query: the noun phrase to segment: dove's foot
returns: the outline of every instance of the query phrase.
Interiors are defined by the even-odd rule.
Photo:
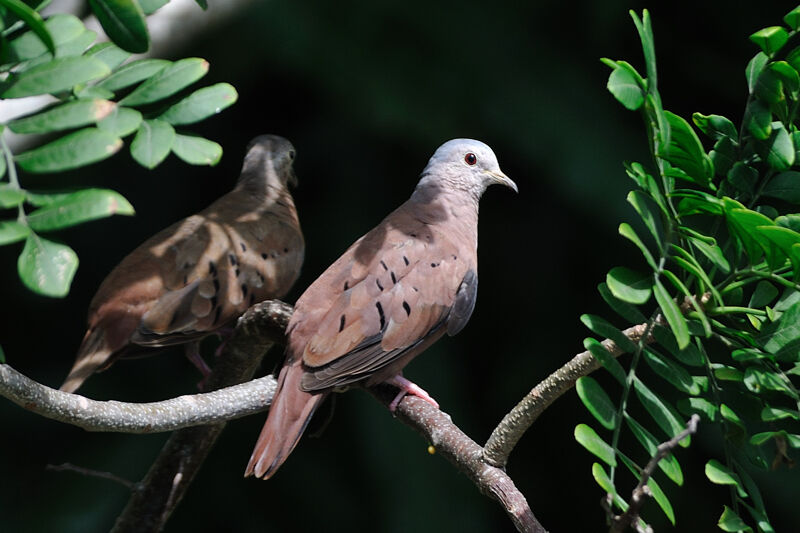
[[[422,399],[438,409],[439,405],[426,391],[414,383],[406,379],[400,373],[384,382],[393,385],[400,389],[400,391],[390,404],[389,407],[390,412],[394,413],[399,403],[406,394],[412,394]]]

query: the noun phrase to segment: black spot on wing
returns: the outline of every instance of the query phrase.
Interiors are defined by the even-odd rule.
[[[410,306],[405,300],[404,302],[403,300],[402,305],[407,314],[407,316],[410,316],[411,310]]]
[[[382,331],[385,327],[385,318],[384,311],[380,302],[376,302],[376,306],[379,316],[380,324],[380,328]]]
[[[338,331],[340,332],[343,331],[344,327],[345,327],[346,319],[345,315],[343,313],[340,318],[340,323]]]

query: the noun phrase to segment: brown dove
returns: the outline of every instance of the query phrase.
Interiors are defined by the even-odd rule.
[[[204,210],[174,224],[147,240],[122,260],[104,280],[90,304],[87,330],[73,367],[60,389],[72,393],[94,372],[106,368],[119,357],[134,356],[173,344],[190,343],[187,355],[206,374],[210,371],[198,354],[196,341],[229,325],[253,303],[284,296],[298,277],[304,256],[304,242],[293,200],[286,185],[297,183],[292,167],[295,151],[289,140],[273,135],[262,135],[250,142],[236,187]]]
[[[517,190],[516,185],[500,170],[495,154],[487,145],[471,139],[454,139],[440,146],[430,159],[410,199],[385,218],[379,225],[358,240],[301,295],[287,328],[287,353],[269,413],[244,475],[270,478],[293,450],[313,414],[327,394],[356,383],[367,387],[386,381],[401,389],[389,408],[393,410],[406,392],[417,395],[438,406],[428,394],[399,374],[408,362],[445,334],[456,335],[465,325],[473,312],[477,291],[477,230],[479,201],[487,186],[498,183]]]

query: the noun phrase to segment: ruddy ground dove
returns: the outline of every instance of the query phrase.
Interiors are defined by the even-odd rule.
[[[463,328],[473,312],[477,290],[477,230],[479,201],[487,186],[498,183],[517,190],[516,186],[500,169],[494,153],[488,146],[476,140],[454,139],[440,146],[430,159],[411,198],[384,219],[379,225],[358,240],[301,295],[287,329],[287,352],[269,414],[244,474],[270,478],[293,450],[314,412],[329,392],[354,384],[369,386],[388,381],[402,389],[389,408],[393,410],[406,392],[415,394],[438,406],[427,393],[400,375],[403,366],[445,334],[454,335]]]
[[[75,362],[61,389],[73,393],[92,373],[108,366],[119,357],[138,355],[160,347],[183,343],[195,343],[194,351],[186,350],[197,365],[204,365],[197,352],[196,341],[227,326],[254,303],[284,296],[298,277],[304,256],[304,242],[293,200],[286,185],[297,183],[292,167],[295,151],[289,141],[279,136],[263,135],[250,142],[236,187],[201,212],[176,223],[147,240],[121,261],[103,282],[90,304],[87,330]]]

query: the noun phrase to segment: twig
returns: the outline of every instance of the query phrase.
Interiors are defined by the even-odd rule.
[[[528,533],[547,533],[533,514],[527,501],[504,470],[487,464],[483,460],[483,448],[467,436],[452,421],[450,416],[427,402],[415,396],[406,395],[394,411],[397,418],[417,431],[435,446],[436,452],[443,456],[471,479],[481,492],[500,503],[514,524],[518,531]],[[381,385],[368,390],[375,398],[388,407],[397,392],[393,387]]]
[[[484,448],[484,462],[499,468],[504,468],[511,452],[521,437],[539,416],[558,398],[573,387],[578,378],[587,375],[600,367],[600,364],[588,350],[576,356],[537,385],[505,416],[491,434]],[[647,324],[639,324],[623,331],[623,334],[633,342],[638,343],[646,329]],[[606,339],[601,343],[612,356],[616,357],[624,353],[613,341]],[[651,343],[656,340],[651,336],[644,342]]]
[[[611,516],[612,526],[608,533],[621,533],[629,527],[635,527],[638,532],[652,531],[648,526],[642,527],[640,523],[640,511],[647,498],[652,496],[647,484],[659,462],[667,456],[683,439],[692,434],[696,433],[700,418],[698,414],[693,414],[690,418],[685,429],[667,441],[659,444],[655,453],[643,470],[637,486],[633,490],[629,507],[622,515]]]
[[[45,469],[51,471],[59,471],[57,472],[68,471],[78,473],[85,476],[94,477],[113,481],[117,483],[121,484],[131,491],[137,489],[138,484],[109,472],[104,472],[77,466],[70,463],[64,463],[60,465],[54,465],[50,464],[46,465]]]

